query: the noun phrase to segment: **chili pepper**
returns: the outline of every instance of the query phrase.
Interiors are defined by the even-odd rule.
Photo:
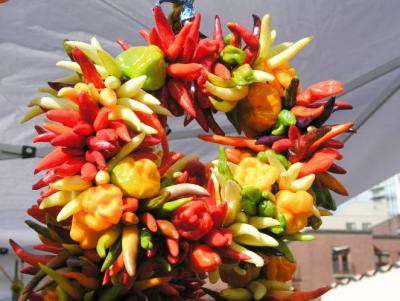
[[[139,30],[139,33],[149,45],[150,43],[149,32],[146,30],[143,29]],[[124,50],[126,50],[125,48]]]
[[[133,286],[135,289],[140,290],[144,290],[153,287],[158,286],[164,283],[169,283],[167,282],[171,281],[172,277],[154,277],[156,278],[151,278],[149,279],[136,281]]]
[[[329,169],[327,170],[333,173],[340,174],[345,174],[348,172],[343,168],[341,167],[334,163],[333,163]]]
[[[317,108],[309,108],[301,106],[296,106],[292,108],[291,111],[296,117],[301,118],[306,118],[310,116],[312,116],[315,118],[319,117],[323,112],[324,110],[324,106],[321,106]]]
[[[105,107],[104,107],[100,109],[93,123],[93,126],[96,131],[107,128],[109,122],[108,120],[108,116],[111,111],[109,108]]]
[[[176,183],[176,184],[180,184],[185,183],[188,181],[188,173],[189,172],[185,171],[177,178]]]
[[[231,77],[231,73],[229,69],[224,65],[222,63],[216,62],[214,65],[213,72],[215,75],[225,80],[229,80]]]
[[[192,61],[192,59],[196,46],[196,45],[193,38],[189,36],[190,35],[190,31],[188,36],[186,39],[183,49],[180,59],[181,62],[184,63],[188,63]],[[193,30],[194,26],[192,26],[191,31]]]
[[[298,177],[301,178],[310,174],[314,173],[319,173],[327,171],[329,169],[333,162],[337,157],[337,155],[333,153],[326,153],[319,151],[318,151],[306,162],[304,162],[302,166]]]
[[[63,249],[64,248],[60,245],[50,245],[40,244],[42,245],[37,245],[33,246],[33,249],[40,251],[56,254],[60,253]]]
[[[106,257],[103,262],[103,263],[101,267],[101,272],[103,272],[107,270],[116,260],[121,253],[122,247],[122,242],[120,238],[113,246],[112,245]]]
[[[81,50],[77,48],[73,48],[71,52],[72,55],[75,61],[80,65],[83,75],[86,84],[93,83],[94,86],[99,89],[104,88],[105,88],[105,86],[101,78],[94,65],[89,59]]]
[[[171,153],[163,157],[165,158],[163,161],[160,167],[159,168],[160,175],[162,176],[167,172],[170,167],[180,159],[183,158],[183,154],[181,153]]]
[[[347,190],[342,183],[338,180],[332,175],[326,172],[325,172],[317,174],[318,178],[322,185],[331,190],[339,194],[344,196],[348,196],[349,195]]]
[[[157,27],[158,31],[163,39],[162,39],[166,49],[168,49],[174,41],[175,39],[175,35],[171,26],[170,25],[168,20],[162,11],[160,6],[156,6],[154,9],[154,13],[155,23]]]
[[[223,146],[219,146],[219,150],[218,169],[219,172],[225,179],[230,180],[228,179],[233,179],[233,175],[228,165],[227,160],[225,153],[225,149]]]
[[[117,240],[121,232],[121,228],[116,225],[107,230],[99,239],[97,243],[96,249],[99,256],[103,258],[106,257],[106,249],[113,245]]]
[[[80,148],[84,146],[85,144],[85,137],[78,135],[73,132],[69,132],[71,133],[67,133],[61,134],[55,137],[51,142],[52,146],[57,146],[75,148]]]
[[[184,84],[180,81],[175,79],[172,79],[168,81],[168,88],[171,95],[178,103],[182,108],[186,112],[191,115],[191,116],[196,117],[196,113],[194,108],[193,106],[193,102]]]
[[[171,285],[167,283],[160,285],[160,291],[164,294],[168,296],[177,297],[181,296],[180,295],[179,291]]]
[[[158,158],[159,157],[155,154],[151,152],[139,150],[137,151],[136,151],[130,156],[135,160],[147,159],[149,160],[156,161]]]
[[[168,237],[166,239],[166,244],[170,255],[174,257],[178,257],[179,253],[179,243],[177,239],[173,239]]]
[[[186,23],[177,35],[175,39],[172,44],[168,47],[166,54],[167,58],[171,61],[175,61],[181,53],[182,52],[185,41],[192,27],[193,23]]]
[[[252,259],[244,253],[242,252],[236,251],[228,247],[223,247],[225,248],[218,248],[218,254],[224,259],[233,260],[231,261],[237,262],[244,261]]]
[[[335,97],[331,97],[327,102],[321,115],[315,119],[313,120],[312,124],[317,127],[319,127],[323,125],[329,118],[333,112],[335,105]]]
[[[110,277],[115,276],[124,268],[124,261],[122,253],[118,256],[118,257],[114,262],[109,270]]]
[[[214,251],[206,245],[199,245],[194,248],[194,249],[191,254],[190,262],[191,268],[197,271],[202,272],[208,272],[216,270],[221,263],[222,262],[220,256]]]
[[[216,60],[218,48],[218,42],[208,38],[200,40],[200,41],[197,45],[194,52],[192,60],[195,62],[202,62],[204,65],[204,59],[205,61],[208,56],[212,57],[212,61]]]
[[[75,272],[69,271],[67,272],[63,272],[62,275],[67,278],[72,279],[73,279],[79,282],[79,284],[86,288],[91,289],[97,289],[99,284],[97,279],[90,277],[82,273],[78,272]]]
[[[84,162],[83,158],[73,158],[62,164],[61,165],[54,168],[54,174],[61,177],[68,176],[76,175],[80,170]]]
[[[213,247],[219,248],[220,247],[230,246],[232,242],[232,234],[230,230],[228,229],[223,229],[227,231],[223,231],[221,230],[219,231],[214,228],[213,227],[202,239],[208,246]]]
[[[289,128],[288,133],[288,137],[290,141],[293,141],[297,139],[301,136],[301,132],[295,125],[291,125]]]
[[[192,201],[194,199],[191,197],[185,197],[187,198],[183,198],[176,200],[167,202],[163,204],[162,205],[156,212],[157,216],[164,217],[169,217],[175,210],[184,205]]]
[[[44,177],[34,184],[32,186],[32,190],[37,190],[47,186],[52,183],[53,183],[61,178],[54,173],[54,169],[52,169],[48,171]]]
[[[139,219],[137,215],[135,213],[131,212],[124,212],[121,217],[121,222],[125,224],[126,225],[130,225],[137,224],[139,223]]]
[[[272,146],[274,142],[278,141],[279,140],[283,139],[286,137],[283,135],[270,135],[268,136],[262,136],[258,138],[257,139],[255,143],[258,145],[260,144],[268,146]]]
[[[120,39],[116,39],[117,44],[123,49],[121,50],[125,50],[124,51],[130,48],[131,47],[133,47],[124,41]]]
[[[28,215],[29,215],[34,218],[38,221],[42,223],[45,223],[46,219],[45,212],[38,207],[37,205],[33,205],[32,207],[27,210]]]
[[[165,44],[163,40],[161,38],[159,34],[155,28],[153,26],[150,30],[149,35],[150,44],[154,45],[161,49],[162,52],[165,53],[167,49]]]
[[[174,225],[170,221],[166,220],[163,220],[159,219],[158,221],[157,219],[157,224],[158,228],[162,234],[173,239],[179,239],[179,234],[177,230]]]
[[[118,300],[118,298],[123,290],[124,290],[124,287],[122,286],[113,286],[108,288],[104,291],[102,293],[98,300],[99,301],[105,301]]]
[[[328,132],[323,136],[316,141],[310,146],[309,153],[311,153],[314,151],[321,145],[332,138],[336,137],[337,136],[350,130],[353,125],[353,123],[344,123],[346,124],[337,125],[332,127],[329,132]]]
[[[33,143],[44,142],[49,142],[56,137],[56,134],[52,132],[47,132],[47,131],[41,134],[40,134],[33,139]]]
[[[130,142],[132,138],[131,138],[128,130],[125,124],[121,121],[116,120],[114,121],[110,121],[110,124],[111,128],[115,130],[117,134],[120,139],[126,142]]]
[[[288,296],[282,297],[273,291],[271,292],[274,297],[278,298],[279,301],[307,301],[312,300],[319,297],[324,294],[332,288],[329,287],[322,287],[312,291],[299,291],[295,292]]]
[[[35,174],[39,173],[41,171],[55,167],[64,163],[70,159],[74,157],[82,155],[83,151],[79,149],[67,149],[59,147],[57,147],[53,150],[42,159],[36,166],[34,173]]]
[[[139,229],[137,225],[132,225],[128,226],[124,226],[122,234],[122,251],[124,262],[125,268],[129,275],[133,277],[136,273],[136,259],[138,251],[139,243]]]
[[[22,274],[31,275],[33,276],[37,274],[40,270],[40,268],[33,266],[26,266],[21,269],[18,271]]]
[[[61,123],[66,126],[70,127],[74,127],[81,119],[79,113],[71,109],[54,109],[46,111],[46,117],[51,120],[57,122]]]
[[[344,90],[344,85],[337,81],[333,80],[330,80],[318,83],[317,83],[310,86],[306,89],[304,93],[297,95],[296,105],[307,105],[313,102],[324,98],[333,96],[342,93]]]
[[[225,154],[228,161],[236,164],[240,163],[240,161],[247,157],[251,157],[255,154],[254,153],[245,149],[233,147],[234,148],[226,148],[225,150]]]
[[[194,63],[184,64],[176,63],[174,64],[170,64],[167,68],[167,73],[172,77],[177,78],[190,79],[194,80],[198,78],[200,75],[201,71],[203,67],[201,64]]]
[[[291,141],[288,139],[281,139],[279,140],[274,142],[272,146],[272,149],[277,152],[279,153],[286,152],[289,148],[291,145]]]
[[[225,46],[225,44],[222,29],[220,18],[217,14],[214,19],[214,25],[213,36],[213,40],[217,41],[219,46],[218,47],[218,51],[222,51],[222,50]]]
[[[140,220],[146,225],[146,226],[151,232],[156,233],[158,228],[157,223],[157,222],[152,214],[148,212],[141,214]]]
[[[107,151],[112,152],[116,151],[116,149],[115,145],[108,141],[98,139],[97,137],[92,136],[87,139],[87,144],[90,149],[98,151]]]
[[[232,33],[237,34],[241,37],[248,46],[254,49],[258,50],[259,46],[259,42],[257,38],[253,33],[243,26],[237,23],[229,22],[228,21],[227,26],[231,31]]]
[[[26,220],[25,223],[32,229],[40,235],[41,235],[44,237],[52,239],[47,228],[40,225],[32,221],[28,220]],[[45,224],[46,218],[46,217],[45,217],[44,222]],[[45,215],[45,210],[44,213]]]
[[[42,197],[40,198],[45,198],[50,196],[55,193],[58,192],[57,190],[49,189],[45,191],[41,191],[40,196]]]
[[[43,125],[45,129],[58,135],[66,133],[70,133],[72,132],[72,128],[65,126],[60,125],[47,122],[46,121]]]
[[[93,126],[90,124],[84,121],[80,121],[73,129],[74,133],[81,136],[89,136],[93,134],[94,130]]]
[[[84,120],[92,125],[95,120],[99,111],[98,106],[91,98],[86,92],[81,92],[78,97],[79,103],[79,107],[80,111],[81,119]]]
[[[138,199],[130,197],[128,197],[123,199],[123,205],[122,210],[124,211],[128,211],[133,212],[137,210],[139,206],[139,202]]]
[[[118,137],[115,130],[108,128],[104,129],[102,129],[98,131],[97,130],[96,136],[98,139],[113,142],[111,141],[115,141],[119,138]]]
[[[246,55],[244,51],[239,48],[235,47],[231,45],[227,45],[221,52],[220,56],[223,62],[228,63],[226,64],[234,66],[238,65],[242,65],[245,59]]]
[[[235,136],[231,136],[209,135],[198,135],[199,138],[205,141],[213,143],[238,147],[248,148],[251,150],[258,152],[267,150],[268,148],[263,145],[256,145],[256,140],[247,138],[247,137]]]
[[[88,161],[96,164],[100,170],[104,170],[106,167],[106,163],[103,154],[98,151],[94,150],[87,150],[85,154],[85,159]]]
[[[325,143],[321,145],[321,147],[326,148],[331,148],[340,149],[344,147],[344,143],[342,141],[333,139],[331,139],[325,142]]]

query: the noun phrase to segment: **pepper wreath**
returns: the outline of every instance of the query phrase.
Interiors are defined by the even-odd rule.
[[[10,240],[16,254],[27,264],[21,271],[34,276],[23,290],[20,300],[207,300],[210,296],[216,300],[311,300],[326,292],[328,287],[308,292],[295,292],[289,283],[296,269],[295,261],[286,241],[315,239],[312,235],[301,232],[306,226],[317,230],[323,217],[336,207],[329,190],[347,196],[346,188],[331,174],[346,172],[333,161],[341,159],[342,142],[333,138],[351,129],[352,124],[330,125],[324,124],[334,111],[352,108],[350,104],[334,99],[344,89],[341,83],[331,80],[303,89],[289,60],[312,40],[310,36],[294,43],[274,44],[276,32],[270,30],[270,16],[254,17],[253,32],[234,22],[227,23],[230,34],[224,37],[219,17],[215,17],[213,37],[202,37],[199,31],[202,16],[198,14],[183,24],[177,21],[181,7],[176,4],[169,21],[158,5],[154,8],[155,27],[140,32],[149,45],[133,47],[118,39],[124,52],[113,58],[94,37],[89,44],[78,41],[65,41],[64,48],[71,61],[61,61],[56,65],[75,71],[72,76],[50,82],[41,91],[51,95],[35,98],[29,105],[30,109],[22,122],[44,113],[48,120],[35,128],[38,134],[34,139],[35,143],[49,143],[55,148],[36,165],[35,173],[45,173],[32,189],[41,190],[39,202],[27,210],[34,220],[26,221],[27,225],[37,232],[41,241],[34,249],[51,255],[32,254]],[[205,131],[214,131],[213,135],[199,135],[200,139],[221,145],[218,160],[203,165],[197,156],[170,151],[165,130],[167,117],[184,115],[186,124],[195,119]],[[226,137],[212,116],[218,111],[223,111],[242,136]],[[220,279],[226,288],[219,292],[207,288],[207,282],[217,283]]]

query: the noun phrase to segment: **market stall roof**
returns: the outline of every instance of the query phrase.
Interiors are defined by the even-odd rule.
[[[273,1],[259,0],[248,1],[234,0],[221,0],[215,1],[197,0],[195,4],[198,11],[202,11],[203,19],[201,31],[210,35],[215,14],[219,14],[223,22],[234,20],[251,28],[252,22],[251,14],[271,14],[273,27],[278,31],[278,42],[297,40],[311,34],[315,36],[314,42],[293,61],[304,85],[332,78],[345,82],[348,91],[342,98],[355,106],[355,110],[337,113],[332,122],[357,120],[358,134],[348,138],[342,165],[348,169],[348,174],[342,178],[352,195],[357,194],[400,170],[400,161],[397,154],[400,147],[399,131],[400,61],[399,53],[400,37],[400,19],[397,15],[398,0],[381,1],[365,0],[332,1],[326,0],[292,1],[288,0]],[[0,5],[0,55],[1,59],[0,78],[0,149],[5,150],[0,157],[7,160],[0,161],[0,188],[2,209],[0,213],[0,244],[6,244],[6,240],[10,235],[29,244],[34,236],[23,224],[26,209],[38,196],[29,189],[35,180],[32,174],[37,159],[21,159],[13,153],[22,151],[22,145],[30,145],[34,132],[31,122],[21,126],[17,123],[26,110],[25,105],[37,94],[36,89],[49,80],[64,76],[67,72],[55,67],[56,62],[66,58],[61,45],[65,38],[88,41],[95,35],[105,47],[115,54],[119,51],[114,41],[118,37],[134,45],[144,44],[137,30],[152,26],[152,7],[155,1],[143,0],[128,1],[120,0],[54,1],[44,0],[40,1],[10,1]],[[172,147],[186,153],[199,152],[204,161],[216,157],[216,147],[195,140],[195,134],[199,133],[197,125],[193,124],[184,129],[181,120],[170,120]],[[221,123],[230,131],[227,121],[221,118]],[[36,150],[39,155],[46,151],[40,147]]]

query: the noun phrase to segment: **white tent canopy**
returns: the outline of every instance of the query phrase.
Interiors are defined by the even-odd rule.
[[[400,19],[397,15],[398,1],[349,0],[345,1],[313,0],[303,1],[275,0],[220,0],[216,1],[198,0],[194,2],[197,10],[202,12],[203,18],[201,31],[210,35],[215,14],[219,14],[224,23],[234,20],[251,28],[252,22],[251,14],[271,14],[273,27],[278,31],[277,42],[294,41],[311,34],[315,36],[315,41],[293,61],[305,86],[315,82],[334,78],[345,83],[349,92],[342,97],[355,106],[355,110],[336,113],[331,123],[355,120],[359,133],[348,139],[341,165],[348,169],[348,174],[341,177],[353,196],[400,170],[400,161],[397,157],[397,151],[400,147],[398,129],[400,125],[399,113],[400,59],[399,53],[400,39]],[[31,243],[35,236],[23,223],[26,208],[32,204],[39,195],[29,189],[36,180],[32,174],[37,159],[20,159],[18,155],[8,153],[17,151],[24,145],[32,145],[31,141],[34,135],[33,122],[20,126],[17,121],[23,116],[27,102],[37,95],[36,89],[50,80],[64,76],[67,72],[55,67],[56,62],[66,58],[61,45],[64,39],[89,41],[95,35],[106,48],[116,55],[119,50],[114,41],[118,37],[134,45],[144,44],[137,30],[153,26],[152,9],[155,1],[145,0],[128,1],[124,0],[50,1],[8,1],[0,6],[0,55],[1,59],[0,78],[0,134],[3,152],[0,157],[8,159],[0,161],[1,223],[0,245],[5,245],[8,237],[12,236],[25,243]],[[216,147],[195,140],[199,127],[194,123],[183,129],[182,120],[170,120],[172,148],[188,153],[199,152],[205,162],[216,156]],[[221,124],[228,127],[228,122],[221,117]],[[38,146],[37,154],[42,154],[43,150]]]

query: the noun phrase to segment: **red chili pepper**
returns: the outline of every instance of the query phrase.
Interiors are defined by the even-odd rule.
[[[147,43],[148,44],[150,44],[149,31],[145,30],[146,29],[142,29],[138,31],[140,32],[139,33],[144,39]]]
[[[85,92],[81,92],[78,97],[81,119],[91,124],[95,121],[96,118],[99,111],[99,109],[97,103],[91,99],[91,97]]]
[[[207,119],[205,114],[204,113],[203,109],[199,107],[197,103],[195,101],[194,106],[196,113],[196,118],[195,118],[198,123],[205,132],[209,132],[209,127]]]
[[[166,49],[166,48],[163,42],[164,42],[161,38],[159,34],[155,28],[153,26],[150,30],[149,35],[149,39],[151,44],[156,46],[160,48],[165,55]]]
[[[193,61],[197,62],[201,62],[205,58],[209,56],[216,58],[218,54],[218,42],[207,38],[203,39],[198,43],[193,56]]]
[[[49,189],[45,191],[40,191],[42,192],[40,194],[41,198],[45,198],[59,191],[54,189],[53,189]]]
[[[204,110],[203,111],[207,120],[207,123],[210,129],[217,135],[221,135],[221,136],[225,135],[224,131],[222,129],[215,120],[211,111],[211,108]]]
[[[211,229],[202,239],[202,241],[211,247],[223,247],[228,246],[228,237],[227,237],[220,232],[214,228],[215,229]]]
[[[224,78],[222,79],[229,80],[231,77],[231,73],[229,69],[224,65],[222,63],[216,62],[214,66],[213,73],[219,77]]]
[[[122,210],[125,211],[129,211],[133,212],[137,210],[139,206],[139,202],[138,199],[132,197],[128,197],[123,199],[123,205]]]
[[[179,245],[178,240],[167,237],[166,240],[166,244],[170,255],[176,257],[179,255]]]
[[[296,117],[305,118],[312,116],[315,118],[319,117],[323,112],[324,110],[324,105],[323,107],[322,105],[317,108],[309,108],[302,106],[294,106],[291,110],[291,111]]]
[[[179,297],[180,299],[180,294],[178,290],[175,287],[168,283],[164,283],[160,285],[160,291],[164,294],[168,296],[175,297]]]
[[[188,36],[185,43],[180,59],[181,62],[184,63],[188,63],[192,61],[192,59],[196,46],[195,42],[194,42],[193,38],[192,38]],[[192,29],[193,31],[193,26]]]
[[[347,172],[344,168],[334,163],[333,163],[329,169],[327,170],[330,172],[338,174],[346,174]]]
[[[231,146],[247,148],[254,151],[258,152],[268,150],[268,147],[267,147],[263,145],[257,145],[255,144],[256,140],[245,137],[239,136],[232,136],[210,135],[198,135],[199,138],[205,141],[209,142],[214,143]]]
[[[37,274],[40,270],[40,268],[33,266],[26,266],[21,269],[20,268],[20,273],[28,275],[32,275],[33,276]]]
[[[346,124],[342,124],[334,126],[326,134],[316,141],[310,146],[309,153],[312,153],[324,143],[333,138],[339,135],[348,131],[352,128],[353,124],[354,123],[344,123]]]
[[[157,27],[157,29],[161,36],[166,49],[168,49],[174,41],[175,39],[175,35],[171,26],[167,18],[164,14],[160,6],[156,6],[154,9],[154,13],[155,23]]]
[[[154,146],[160,143],[161,141],[160,139],[152,136],[146,136],[140,145],[140,147],[149,147]]]
[[[292,143],[289,139],[281,139],[279,140],[274,142],[272,146],[272,149],[277,152],[280,153],[286,152],[290,147]]]
[[[174,224],[167,220],[158,219],[156,222],[157,222],[157,226],[159,231],[164,235],[167,237],[177,240],[179,239],[179,234]]]
[[[214,26],[213,35],[213,39],[218,42],[218,50],[219,52],[222,51],[225,46],[224,38],[223,34],[222,29],[220,18],[217,14],[214,19]]]
[[[83,158],[74,158],[69,160],[61,165],[54,168],[54,174],[61,177],[70,176],[78,174],[82,166],[85,162]]]
[[[200,64],[195,63],[183,64],[178,63],[174,64],[170,64],[167,68],[167,72],[171,77],[195,80],[199,77],[203,68],[204,67]]]
[[[146,226],[151,232],[156,233],[158,228],[156,219],[154,217],[151,213],[146,212],[141,215],[140,219]]]
[[[87,139],[87,144],[90,149],[100,151],[107,151],[112,152],[116,150],[116,146],[110,142],[108,141],[98,139],[97,137],[92,136]]]
[[[135,151],[135,152],[131,154],[131,157],[136,160],[147,159],[154,161],[158,159],[158,156],[155,154],[151,152],[141,151]]]
[[[45,129],[58,135],[66,133],[70,133],[73,132],[72,128],[66,126],[50,123],[45,121],[43,125]]]
[[[106,162],[104,157],[103,154],[98,151],[92,150],[88,150],[85,154],[85,159],[90,162],[95,163],[100,170],[104,170],[106,167]]]
[[[322,287],[312,291],[297,291],[290,295],[286,297],[279,297],[278,301],[306,301],[313,300],[319,297],[324,294],[332,288],[329,287]]]
[[[38,221],[44,224],[46,223],[46,214],[44,210],[38,209],[40,208],[36,205],[32,205],[32,207],[28,208],[27,213],[29,215]]]
[[[160,176],[163,176],[166,171],[177,161],[183,157],[183,154],[181,153],[169,153],[169,154],[163,157],[163,161],[160,166],[159,169]]]
[[[52,132],[45,132],[41,134],[40,134],[33,139],[33,143],[44,142],[49,142],[56,137],[56,134]]]
[[[81,177],[84,181],[91,182],[95,177],[97,172],[97,168],[96,167],[93,163],[87,162],[86,163],[82,165],[80,172],[81,173]]]
[[[94,133],[94,129],[92,125],[84,121],[80,121],[73,129],[74,133],[81,136],[89,136],[93,134]]]
[[[299,175],[299,178],[306,176],[313,173],[325,172],[326,171],[330,168],[333,163],[333,161],[337,158],[337,154],[333,153],[317,151],[307,162],[303,162]]]
[[[187,183],[188,179],[188,173],[189,172],[185,171],[181,174],[183,175],[181,175],[177,178],[176,183],[177,184]]]
[[[104,274],[102,282],[102,286],[106,286],[110,281],[111,280],[110,271],[111,270],[107,269]]]
[[[141,121],[146,124],[156,129],[157,131],[156,137],[158,137],[161,141],[161,143],[164,154],[168,154],[169,152],[169,146],[167,138],[164,127],[162,125],[156,114],[148,114],[141,112],[136,112],[136,114]]]
[[[200,29],[201,19],[201,14],[199,13],[197,13],[194,18],[193,23],[193,25],[190,32],[188,36],[189,39],[190,37],[193,41],[194,45],[198,45],[197,44],[199,40]]]
[[[86,138],[83,136],[78,135],[73,132],[69,132],[71,133],[67,133],[61,134],[55,137],[50,143],[54,146],[67,147],[74,148],[80,148],[84,146],[86,142]]]
[[[235,262],[238,262],[248,260],[250,259],[250,257],[241,252],[239,252],[227,247],[223,247],[225,248],[218,248],[218,251],[219,255],[225,259],[231,260]]]
[[[124,51],[132,47],[131,45],[120,39],[116,39],[117,44],[123,49],[121,50],[125,50]]]
[[[344,85],[336,80],[329,80],[323,82],[317,83],[310,86],[306,89],[304,93],[299,93],[296,98],[296,105],[301,105],[306,106],[315,101],[342,93],[344,90]]]
[[[38,125],[34,125],[35,131],[38,133],[36,134],[41,134],[46,132],[46,130],[40,126]]]
[[[9,242],[14,251],[16,256],[25,262],[33,266],[38,266],[39,263],[43,264],[47,264],[54,256],[44,255],[39,255],[33,254],[29,252],[24,249],[14,241],[10,238]]]
[[[178,264],[180,260],[179,261],[179,257],[175,257],[170,255],[167,255],[167,260],[170,264],[174,265]]]
[[[55,167],[62,164],[73,157],[80,156],[83,154],[83,150],[77,149],[67,149],[59,147],[57,147],[53,150],[42,159],[36,166],[34,173],[35,174],[39,173],[41,171]]]
[[[46,117],[50,120],[61,123],[66,126],[70,127],[74,127],[81,119],[79,114],[80,113],[71,109],[54,109],[46,111]]]
[[[255,35],[249,30],[243,26],[237,23],[229,22],[228,21],[227,26],[230,30],[233,33],[237,33],[249,47],[256,49],[258,49],[259,45],[259,42]]]
[[[193,24],[194,23],[188,23],[184,25],[184,26],[176,37],[174,41],[168,48],[166,54],[167,58],[171,61],[175,61],[181,53],[183,49],[184,45],[184,44]]]
[[[289,128],[288,133],[288,137],[290,141],[293,141],[297,139],[301,136],[301,132],[295,125],[291,125]]]
[[[353,109],[353,105],[350,103],[344,101],[336,100],[335,103],[335,107],[334,111],[339,110],[349,110]]]
[[[104,129],[97,131],[96,136],[98,139],[113,142],[111,141],[115,141],[119,138],[118,137],[115,130],[113,129],[108,128]]]
[[[206,245],[199,245],[194,248],[191,255],[190,264],[192,269],[196,271],[203,272],[208,272],[215,271],[222,262],[220,256],[214,251]]]
[[[221,227],[225,218],[227,211],[228,207],[226,202],[224,202],[219,205],[219,206],[212,210],[211,215],[215,226],[217,227]]]
[[[171,96],[175,99],[185,112],[189,113],[191,116],[196,117],[196,113],[194,108],[193,106],[193,102],[188,91],[187,90],[184,84],[180,81],[176,79],[172,79],[168,81],[168,89],[170,93]]]
[[[110,277],[115,276],[124,268],[124,262],[122,252],[117,258],[110,269],[109,268],[110,273]]]
[[[109,123],[108,116],[111,111],[109,108],[105,107],[104,107],[100,109],[93,123],[93,128],[94,126],[95,131],[99,131],[99,130],[107,128]]]
[[[44,244],[34,245],[33,248],[34,250],[46,252],[51,253],[58,254],[65,249],[60,245]]]
[[[80,65],[83,75],[86,84],[92,83],[97,89],[101,89],[106,87],[105,86],[103,80],[102,80],[100,75],[97,71],[94,65],[90,60],[81,50],[77,48],[73,48],[71,52],[72,55],[75,61]]]
[[[130,142],[132,139],[126,126],[122,121],[118,121],[118,120],[116,121],[111,121],[110,124],[111,128],[115,130],[117,134],[120,139],[126,142]]]

